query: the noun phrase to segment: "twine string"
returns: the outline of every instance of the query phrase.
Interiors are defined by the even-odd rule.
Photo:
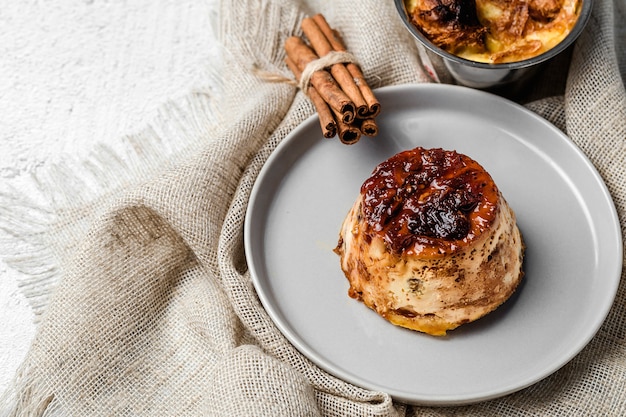
[[[340,63],[353,63],[358,64],[357,60],[351,53],[344,51],[332,51],[324,56],[314,60],[308,63],[302,72],[298,86],[302,91],[306,92],[309,86],[312,75],[316,71],[325,69]]]
[[[332,51],[327,54],[308,63],[302,72],[299,82],[295,81],[280,74],[275,73],[262,70],[256,66],[253,67],[253,72],[260,78],[266,81],[271,82],[284,83],[296,86],[308,95],[307,93],[311,78],[315,71],[322,70],[329,68],[336,64],[345,63],[353,63],[358,65],[358,61],[354,55],[346,51]]]

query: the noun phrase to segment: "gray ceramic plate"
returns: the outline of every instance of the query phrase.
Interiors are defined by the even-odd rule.
[[[614,299],[621,273],[622,245],[617,213],[604,183],[586,157],[554,126],[514,103],[486,93],[462,87],[434,85],[384,87],[376,92],[384,110],[378,118],[380,133],[376,138],[364,137],[352,147],[321,137],[316,116],[307,120],[286,138],[268,160],[254,186],[245,223],[245,248],[253,282],[261,301],[276,325],[294,346],[320,367],[342,379],[368,389],[383,391],[404,402],[431,405],[459,405],[495,398],[522,389],[550,375],[572,359],[589,342],[603,322]],[[446,338],[433,337],[393,326],[347,295],[348,283],[340,269],[338,256],[333,252],[341,224],[365,180],[377,164],[397,152],[418,146],[452,148],[477,160],[489,171],[515,213],[526,243],[525,280],[514,296],[492,314],[452,331]]]

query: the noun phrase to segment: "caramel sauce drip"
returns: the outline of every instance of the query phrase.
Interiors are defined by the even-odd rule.
[[[477,162],[462,154],[441,149],[425,149],[420,147],[399,153],[378,165],[360,189],[363,196],[362,211],[366,224],[366,234],[371,237],[380,236],[393,253],[410,253],[432,255],[448,253],[477,238],[495,220],[499,199],[499,192],[492,178]]]

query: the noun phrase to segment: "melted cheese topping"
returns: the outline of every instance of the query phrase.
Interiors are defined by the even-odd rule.
[[[471,2],[444,0],[406,0],[405,5],[412,18],[412,22],[434,43],[451,53],[469,60],[487,63],[499,63],[514,62],[534,57],[551,49],[565,39],[575,25],[580,12],[581,0],[475,0],[475,11],[480,27],[463,27],[463,23],[440,20],[450,18],[450,15],[433,15],[433,10],[441,4],[452,9],[462,3],[464,7],[469,7]],[[460,36],[457,42],[444,44],[430,34],[453,27],[457,32],[460,25],[465,32],[485,31],[478,36],[482,39],[482,44],[468,43]]]

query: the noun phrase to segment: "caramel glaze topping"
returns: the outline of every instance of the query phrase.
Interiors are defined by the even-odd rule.
[[[371,238],[380,236],[391,251],[398,255],[404,253],[435,257],[452,252],[478,238],[494,221],[499,204],[500,194],[490,175],[474,160],[458,152],[439,149],[426,149],[420,147],[399,153],[378,165],[361,187],[362,209],[366,227],[365,234]]]

